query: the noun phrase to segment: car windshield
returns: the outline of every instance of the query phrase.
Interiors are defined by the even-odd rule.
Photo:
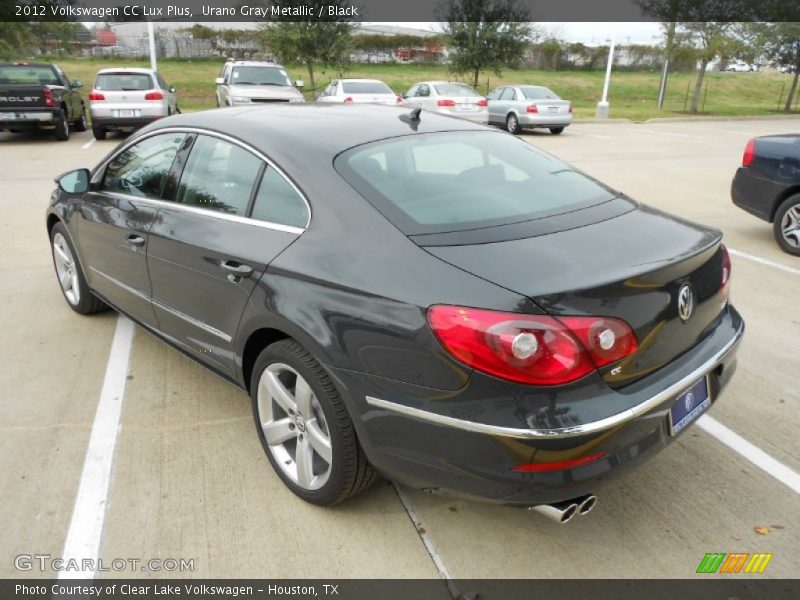
[[[350,82],[343,82],[342,86],[345,93],[352,94],[393,94],[393,92],[385,83],[378,81],[352,81]]]
[[[521,222],[571,211],[608,201],[617,196],[614,192],[569,165],[517,138],[500,133],[475,131],[422,134],[380,141],[350,149],[335,160],[336,169],[347,181],[401,230],[408,235],[462,231]]]
[[[153,82],[150,74],[140,73],[105,73],[98,75],[94,86],[96,90],[111,91],[141,91],[153,89]]]
[[[0,84],[29,84],[60,85],[59,80],[54,70],[50,66],[4,65],[0,67]]]
[[[521,90],[526,99],[532,100],[549,99],[560,99],[559,96],[547,88],[541,87],[522,87]]]
[[[241,66],[233,68],[231,83],[235,85],[264,85],[287,86],[291,85],[287,72],[283,69],[277,67],[255,66]]]
[[[446,83],[442,84],[435,84],[434,87],[438,95],[443,96],[475,97],[479,95],[470,87],[464,84],[452,83]]]

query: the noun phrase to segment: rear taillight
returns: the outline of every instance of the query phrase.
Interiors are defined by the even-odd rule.
[[[105,100],[105,96],[101,93],[92,91],[94,92],[89,93],[88,95],[88,99],[92,101],[101,101]]]
[[[569,103],[568,108],[568,113],[572,114],[573,112],[573,108],[571,103]]]
[[[397,96],[396,99],[396,104],[401,105],[399,104],[403,104],[403,98],[399,96]]]
[[[748,167],[753,163],[755,159],[755,139],[750,139],[747,143],[743,156],[742,161],[742,167]]]
[[[730,293],[730,282],[732,265],[731,264],[729,253],[725,245],[721,245],[722,255],[721,278],[720,296],[722,301],[722,307],[724,307],[728,300]]]
[[[531,113],[538,113],[538,107],[535,105],[530,105],[526,107],[526,112]]]
[[[477,106],[483,107],[487,107],[488,105],[488,101],[484,98],[482,98],[482,99],[478,101]]]
[[[437,106],[444,107],[454,107],[455,105],[455,101],[451,99],[441,99],[437,101]]]
[[[429,326],[447,351],[458,360],[473,368],[501,379],[532,385],[560,385],[581,379],[598,368],[610,364],[635,352],[638,346],[635,335],[626,323],[618,319],[599,317],[559,317],[511,313],[444,305],[430,307],[427,316]]]
[[[353,103],[353,98],[351,97],[347,97],[344,99],[344,103],[349,104],[349,103]]]
[[[43,95],[45,106],[50,107],[55,107],[55,103],[53,95],[51,90],[45,87],[43,91]]]
[[[145,96],[145,100],[148,101],[156,101],[163,100],[164,98],[163,94],[161,92],[155,91],[157,92],[148,92]]]

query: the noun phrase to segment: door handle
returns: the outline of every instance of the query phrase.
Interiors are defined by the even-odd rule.
[[[225,260],[220,264],[221,268],[239,277],[247,277],[253,273],[253,268],[247,265],[239,263],[235,261],[229,261]]]
[[[135,234],[127,235],[127,242],[133,246],[140,247],[145,245],[145,239],[142,237]]]

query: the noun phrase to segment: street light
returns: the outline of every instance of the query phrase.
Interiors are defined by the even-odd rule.
[[[597,118],[608,118],[609,114],[610,104],[607,99],[614,53],[615,43],[615,33],[610,40],[610,46],[603,91],[602,97],[601,101],[597,104],[596,115]]]

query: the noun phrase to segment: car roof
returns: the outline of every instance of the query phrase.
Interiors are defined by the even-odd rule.
[[[423,133],[450,131],[493,131],[485,126],[432,112],[423,112],[419,121],[410,123],[399,118],[412,112],[408,108],[376,105],[300,104],[285,103],[256,107],[236,107],[187,113],[160,120],[140,131],[144,133],[171,127],[200,128],[231,136],[254,147],[280,164],[295,162],[307,171],[309,162],[321,161],[329,166],[334,156],[352,147],[383,139]]]
[[[272,67],[283,68],[283,66],[277,63],[269,61],[257,61],[237,60],[235,61],[228,61],[227,65],[228,64],[235,66],[251,66]]]
[[[342,82],[373,82],[384,83],[383,81],[378,79],[362,78],[347,78],[345,79],[340,79],[337,81]]]
[[[98,71],[97,75],[103,74],[114,73],[120,73],[122,72],[138,74],[148,74],[152,75],[156,72],[152,69],[144,68],[120,67],[118,68],[108,68],[102,69]]]

